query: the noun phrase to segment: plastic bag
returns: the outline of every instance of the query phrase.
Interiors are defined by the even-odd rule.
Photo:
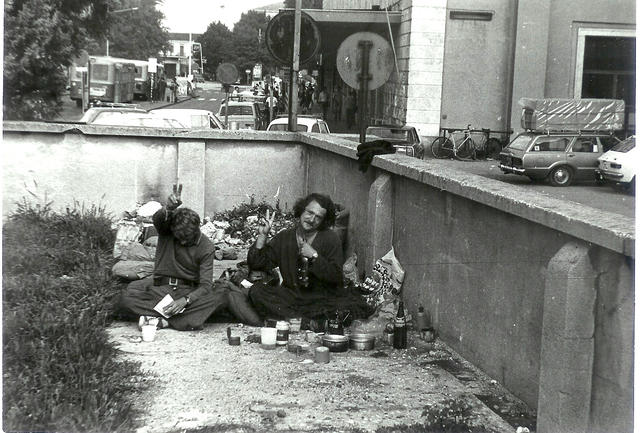
[[[366,301],[372,308],[377,308],[388,300],[392,300],[400,294],[405,272],[395,255],[393,247],[389,252],[375,262],[371,276],[366,278],[364,282],[357,285],[365,297]]]

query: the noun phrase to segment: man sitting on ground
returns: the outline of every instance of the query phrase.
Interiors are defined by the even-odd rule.
[[[200,232],[200,218],[196,212],[187,208],[177,209],[182,204],[181,197],[182,186],[173,185],[173,192],[168,198],[166,207],[159,209],[153,216],[153,222],[159,236],[156,251],[153,277],[131,282],[121,295],[116,310],[126,316],[140,316],[139,323],[146,321],[151,317],[156,318],[160,327],[169,326],[178,330],[187,330],[202,329],[204,321],[217,310],[227,305],[227,291],[225,287],[219,287],[214,290],[213,277],[214,244]],[[166,306],[163,311],[169,323],[154,308],[168,293],[174,300]]]
[[[282,277],[282,283],[272,285],[261,282],[256,283],[249,289],[249,298],[259,316],[265,318],[286,319],[300,317],[309,321],[322,322],[330,316],[335,317],[337,311],[349,311],[351,319],[368,317],[370,311],[362,296],[355,291],[344,287],[342,276],[343,254],[341,241],[336,233],[330,228],[335,220],[336,208],[329,196],[313,193],[297,201],[294,207],[295,227],[279,232],[267,243],[267,239],[275,215],[266,214],[266,218],[260,220],[256,242],[249,248],[247,260],[250,269],[268,271],[278,267]]]

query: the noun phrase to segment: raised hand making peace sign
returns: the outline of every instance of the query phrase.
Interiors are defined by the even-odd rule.
[[[167,210],[174,210],[179,207],[182,203],[181,198],[182,184],[173,184],[173,190],[172,194],[168,196],[167,203]]]
[[[271,215],[269,211],[270,210],[266,210],[266,215],[263,217],[261,217],[258,223],[258,235],[268,236],[269,233],[274,221],[276,212],[275,209]]]

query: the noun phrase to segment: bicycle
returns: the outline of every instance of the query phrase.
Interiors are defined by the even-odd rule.
[[[442,159],[452,156],[457,159],[462,160],[471,160],[475,159],[476,153],[476,145],[471,136],[471,125],[469,124],[466,129],[452,128],[439,128],[443,131],[443,135],[436,138],[431,145],[431,151],[435,158]],[[463,133],[463,138],[456,140],[454,133],[460,131]]]

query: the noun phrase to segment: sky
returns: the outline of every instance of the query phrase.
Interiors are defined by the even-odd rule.
[[[165,16],[164,24],[170,32],[191,33],[204,33],[210,23],[219,21],[226,25],[229,29],[233,29],[233,25],[240,19],[241,14],[255,7],[259,7],[279,2],[277,0],[164,0],[160,7]]]

